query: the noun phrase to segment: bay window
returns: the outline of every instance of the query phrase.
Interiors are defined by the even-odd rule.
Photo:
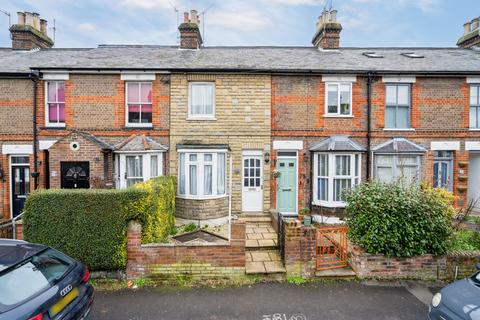
[[[46,111],[45,113],[46,117],[46,126],[55,127],[65,127],[65,89],[63,81],[46,81],[46,93],[45,97]]]
[[[226,177],[226,152],[211,151],[187,151],[183,152],[179,151],[179,157],[178,182],[179,180],[178,191],[179,195],[190,198],[208,198],[225,195],[226,185],[225,187]]]
[[[375,166],[376,178],[379,182],[390,183],[394,182],[398,180],[408,184],[419,182],[420,162],[420,156],[413,154],[388,154],[378,155],[375,155]]]
[[[345,190],[349,190],[360,183],[360,175],[361,155],[356,153],[354,154],[327,153],[314,153],[314,181],[313,185],[314,203],[318,205],[334,207],[345,206]]]
[[[145,181],[158,176],[162,176],[162,169],[163,153],[134,153],[128,152],[130,153],[121,153],[117,155],[116,162],[116,172],[118,172],[118,183],[117,187],[122,188],[129,187],[137,183]]]
[[[214,118],[215,114],[215,82],[189,82],[189,95],[188,118]]]
[[[352,97],[351,92],[352,84],[343,82],[327,82],[326,85],[326,109],[325,114],[329,116],[348,116],[352,115],[352,111],[351,107],[352,103]]]
[[[147,127],[152,125],[152,82],[126,82],[126,109],[127,117],[126,122],[127,126],[132,126]]]

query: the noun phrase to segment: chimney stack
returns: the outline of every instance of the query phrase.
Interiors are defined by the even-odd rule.
[[[39,13],[23,12],[17,12],[18,22],[10,27],[12,42],[12,49],[30,50],[36,48],[50,48],[54,45],[52,39],[48,37],[47,30],[47,20],[41,19]]]
[[[179,25],[180,39],[180,49],[199,49],[202,45],[203,41],[200,32],[198,15],[196,10],[190,10],[190,17],[188,12],[184,12],[184,19],[183,23]]]
[[[339,49],[340,45],[340,33],[342,29],[341,24],[337,20],[337,10],[332,10],[330,11],[324,10],[320,16],[316,24],[316,31],[314,36],[312,40],[313,45],[320,49],[327,50],[335,49]]]
[[[470,21],[468,21],[463,25],[464,29],[464,33],[462,37],[457,41],[457,46],[461,47],[462,48],[470,48],[476,46],[480,46],[480,27],[479,25],[480,17],[476,17]]]

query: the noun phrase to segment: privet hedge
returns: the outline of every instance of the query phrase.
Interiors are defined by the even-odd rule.
[[[349,237],[355,243],[363,247],[368,253],[404,257],[425,254],[443,254],[448,248],[449,238],[452,232],[451,223],[454,212],[452,195],[444,190],[431,188],[425,185],[420,187],[414,186],[405,187],[401,184],[386,184],[373,182],[362,184],[349,193],[346,198],[347,204],[346,210],[349,229]]]
[[[126,228],[129,220],[134,219],[140,220],[143,226],[142,242],[154,242],[166,240],[174,225],[175,178],[169,177],[159,177],[124,190],[97,190],[93,189],[75,190],[62,190],[56,189],[36,191],[29,196],[25,206],[25,213],[23,218],[25,239],[31,242],[42,243],[53,247],[85,263],[93,270],[117,270],[126,267]]]

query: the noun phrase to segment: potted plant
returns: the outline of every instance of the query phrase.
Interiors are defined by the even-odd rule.
[[[309,226],[311,222],[310,212],[310,209],[308,208],[302,208],[299,213],[298,215],[298,219],[305,222],[305,220],[306,216],[308,221],[307,222]]]
[[[281,173],[279,170],[274,170],[272,173],[273,178],[275,178],[275,179],[280,177]]]

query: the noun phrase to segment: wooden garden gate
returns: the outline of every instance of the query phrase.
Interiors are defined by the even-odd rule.
[[[318,271],[322,270],[347,267],[348,263],[348,245],[347,238],[348,226],[338,226],[326,227],[320,226],[316,228],[316,270]]]

